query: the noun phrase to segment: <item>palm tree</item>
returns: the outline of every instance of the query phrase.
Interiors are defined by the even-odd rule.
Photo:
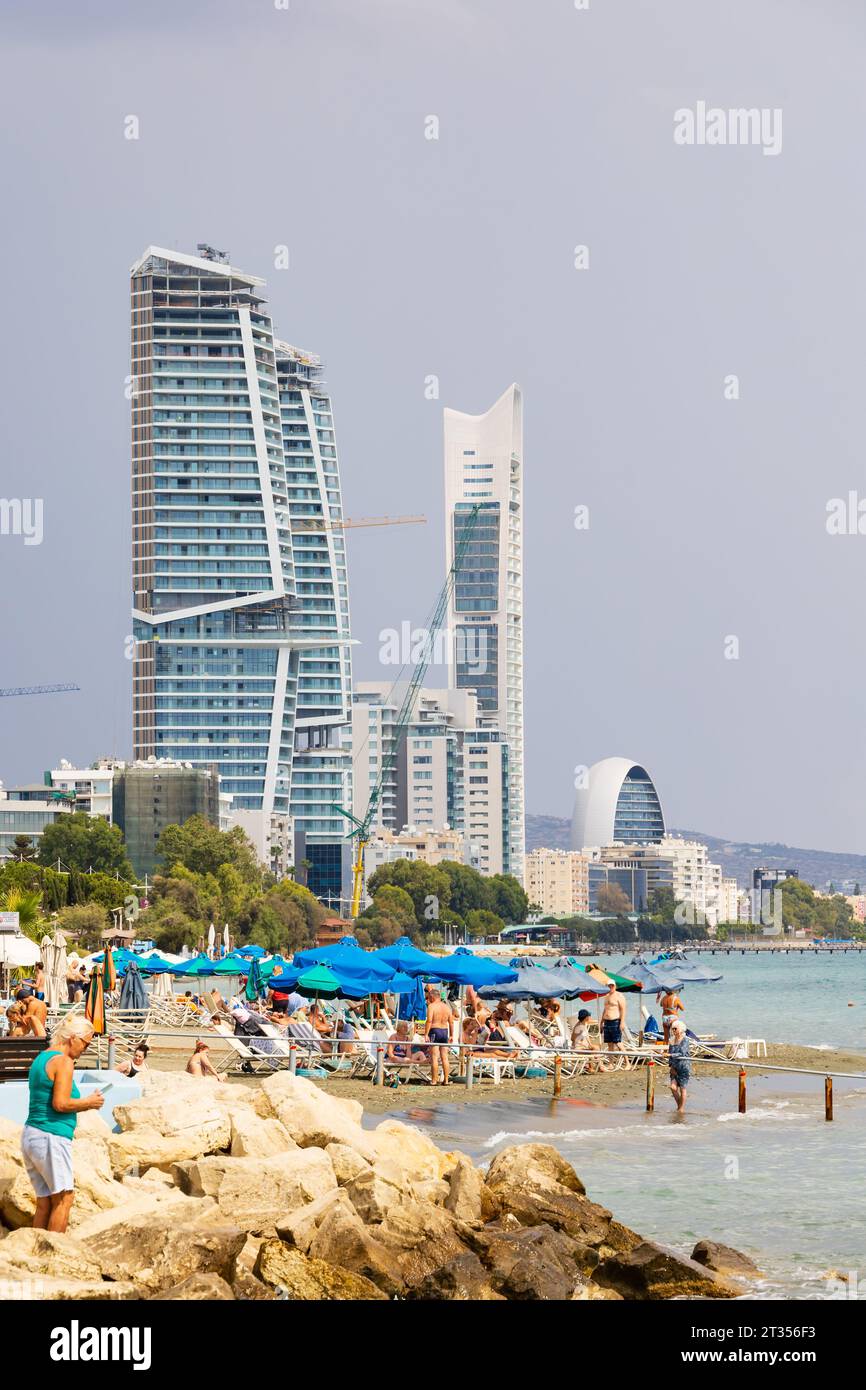
[[[0,897],[0,911],[17,912],[19,916],[19,924],[22,934],[38,944],[44,935],[45,925],[41,915],[41,892],[12,888]]]

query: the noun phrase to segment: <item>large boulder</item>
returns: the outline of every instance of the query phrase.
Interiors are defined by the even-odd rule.
[[[592,1281],[604,1288],[614,1289],[626,1299],[639,1300],[652,1300],[684,1297],[722,1299],[738,1297],[740,1291],[692,1259],[685,1258],[653,1242],[643,1241],[632,1250],[602,1259],[592,1275]]]
[[[230,1154],[235,1157],[267,1158],[298,1148],[285,1126],[275,1118],[261,1118],[249,1107],[237,1107],[230,1112],[231,1134]]]
[[[117,1223],[100,1234],[90,1237],[88,1243],[89,1255],[101,1267],[104,1278],[134,1282],[141,1290],[156,1292],[175,1287],[192,1274],[215,1273],[231,1284],[236,1259],[246,1242],[246,1231],[231,1225],[204,1227],[176,1223],[170,1216],[158,1219],[145,1215]]]
[[[175,1163],[171,1166],[170,1175],[172,1180],[183,1193],[193,1197],[207,1197],[216,1198],[225,1173],[234,1165],[231,1156],[219,1154]]]
[[[294,1301],[382,1301],[388,1296],[369,1279],[349,1269],[333,1266],[320,1259],[308,1256],[296,1249],[276,1240],[263,1242],[255,1273],[263,1282],[275,1289],[279,1297]]]
[[[385,1119],[371,1132],[366,1132],[372,1142],[376,1158],[382,1160],[388,1160],[400,1167],[407,1179],[414,1182],[448,1179],[460,1155],[443,1151],[429,1138],[418,1129],[392,1119]]]
[[[375,1235],[369,1231],[355,1211],[348,1212],[341,1203],[335,1203],[324,1215],[309,1246],[308,1253],[312,1258],[323,1261],[329,1265],[361,1275],[372,1282],[388,1296],[399,1294],[403,1287],[398,1260],[394,1251],[387,1248]]]
[[[179,1225],[207,1226],[220,1223],[220,1217],[216,1203],[210,1198],[195,1199],[185,1195],[176,1188],[167,1189],[131,1191],[123,1206],[90,1215],[75,1228],[74,1235],[80,1242],[85,1243],[127,1223],[134,1218],[159,1223],[170,1221]]]
[[[358,1216],[345,1189],[338,1187],[328,1192],[323,1196],[276,1220],[275,1225],[277,1237],[286,1244],[296,1247],[304,1253],[308,1253],[320,1226],[332,1207],[337,1206],[350,1218]],[[250,1268],[254,1268],[255,1260]]]
[[[361,1173],[370,1169],[371,1164],[355,1150],[347,1145],[338,1143],[329,1143],[326,1147],[326,1151],[331,1157],[337,1182],[341,1186],[349,1183]]]
[[[504,1295],[496,1291],[491,1284],[489,1275],[476,1255],[470,1252],[456,1257],[428,1274],[407,1294],[409,1298],[427,1301],[445,1300],[450,1301],[504,1301]]]
[[[585,1187],[571,1166],[553,1146],[537,1143],[508,1146],[493,1158],[487,1173],[487,1184],[493,1188],[503,1185],[525,1185],[538,1189],[553,1186],[563,1188],[579,1195],[585,1195]]]
[[[293,1140],[302,1148],[314,1147],[323,1148],[332,1143],[345,1144],[367,1158],[375,1157],[375,1148],[368,1133],[361,1128],[363,1109],[358,1102],[337,1098],[323,1091],[307,1078],[292,1075],[286,1071],[269,1075],[262,1083],[261,1089],[268,1102],[272,1115],[281,1122]]]
[[[467,1157],[460,1154],[450,1176],[448,1192],[444,1199],[444,1206],[457,1219],[471,1225],[483,1223],[494,1218],[498,1209],[496,1201],[486,1184],[482,1174]]]
[[[569,1164],[550,1145],[530,1144],[506,1148],[493,1160],[487,1173],[486,1184],[502,1214],[513,1214],[525,1227],[547,1224],[566,1232],[583,1245],[599,1248],[609,1241],[612,1225],[611,1212],[586,1198],[583,1185]]]
[[[691,1259],[713,1272],[749,1278],[759,1277],[761,1272],[756,1264],[747,1256],[734,1248],[721,1243],[708,1240],[699,1240],[692,1251]]]
[[[180,1093],[150,1091],[139,1100],[114,1107],[114,1116],[122,1131],[110,1144],[112,1165],[117,1176],[119,1162],[125,1156],[129,1165],[150,1166],[146,1159],[148,1144],[143,1144],[143,1157],[125,1137],[143,1133],[148,1136],[150,1149],[155,1155],[154,1166],[164,1167],[172,1162],[228,1149],[231,1142],[231,1116],[229,1110],[205,1090],[196,1092],[185,1086]],[[166,1152],[173,1144],[177,1150],[172,1157],[166,1157]],[[154,1134],[168,1143],[153,1144]]]
[[[403,1283],[409,1288],[415,1288],[432,1272],[466,1253],[468,1248],[464,1238],[467,1231],[445,1208],[411,1200],[396,1204],[389,1209],[384,1221],[376,1230],[377,1239],[391,1252],[392,1268],[396,1268]]]
[[[401,1201],[411,1199],[412,1194],[398,1167],[385,1161],[368,1168],[346,1184],[344,1190],[362,1221],[368,1225],[383,1221],[392,1206]]]
[[[277,1220],[336,1189],[337,1185],[330,1157],[321,1149],[295,1149],[280,1155],[265,1159],[230,1159],[214,1196],[220,1212],[225,1219],[250,1231],[271,1231]]]
[[[91,1254],[86,1245],[71,1236],[25,1226],[10,1233],[0,1244],[0,1280],[28,1278],[38,1279],[46,1276],[67,1281],[99,1281],[102,1277],[102,1266]]]
[[[123,1181],[128,1176],[140,1176],[148,1170],[155,1167],[169,1173],[175,1163],[196,1159],[212,1149],[202,1147],[200,1134],[194,1131],[186,1136],[176,1135],[166,1136],[154,1129],[143,1128],[111,1134],[108,1146],[112,1169],[116,1177]],[[226,1144],[216,1144],[216,1152],[226,1147],[230,1138],[230,1123],[227,1116],[224,1121],[225,1125]]]
[[[559,1301],[571,1298],[578,1283],[597,1262],[596,1254],[563,1232],[547,1225],[539,1225],[511,1230],[499,1227],[495,1223],[469,1237],[486,1270],[493,1288],[509,1299],[529,1301]]]

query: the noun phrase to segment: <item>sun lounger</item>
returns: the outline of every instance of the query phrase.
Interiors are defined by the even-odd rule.
[[[590,1059],[562,1051],[532,1032],[528,1034],[514,1025],[505,1025],[503,1031],[510,1049],[519,1052],[519,1060],[527,1064],[541,1067],[550,1074],[554,1073],[557,1057],[559,1057],[562,1075],[568,1078],[581,1074],[586,1070]]]

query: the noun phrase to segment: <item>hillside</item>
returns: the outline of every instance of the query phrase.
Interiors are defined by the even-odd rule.
[[[849,854],[786,846],[778,843],[746,842],[729,841],[692,829],[671,829],[671,834],[703,842],[708,846],[712,860],[722,865],[725,875],[736,878],[741,888],[751,887],[751,870],[758,865],[770,868],[796,868],[803,880],[823,890],[832,882],[837,890],[852,892],[857,882],[866,892],[866,855]],[[526,848],[569,848],[570,820],[542,815],[526,815]]]

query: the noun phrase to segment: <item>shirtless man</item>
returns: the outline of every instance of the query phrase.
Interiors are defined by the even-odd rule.
[[[195,1045],[194,1051],[187,1064],[186,1070],[188,1074],[202,1078],[206,1076],[214,1077],[219,1081],[224,1080],[216,1072],[208,1056],[208,1045],[204,1040],[198,1040]]]
[[[624,997],[617,989],[615,982],[610,981],[608,994],[603,1000],[601,1020],[601,1028],[603,1041],[607,1044],[608,1051],[622,1050],[622,1026],[625,1020],[626,1004]]]
[[[434,1086],[439,1084],[439,1062],[441,1057],[444,1079],[441,1084],[447,1085],[450,1080],[449,1057],[448,1049],[451,1033],[452,1011],[450,1005],[444,1001],[437,990],[431,990],[429,998],[426,1025],[426,1039],[431,1045],[430,1051],[431,1079]]]
[[[671,1026],[677,1019],[677,1013],[684,1011],[685,1007],[682,1001],[673,989],[660,992],[657,999],[662,1009],[663,1019],[664,1043],[668,1045]]]
[[[46,1038],[47,1005],[43,1001],[38,999],[29,988],[22,988],[16,994],[16,999],[24,1006],[21,1018],[25,1035],[30,1035],[40,1038]]]

